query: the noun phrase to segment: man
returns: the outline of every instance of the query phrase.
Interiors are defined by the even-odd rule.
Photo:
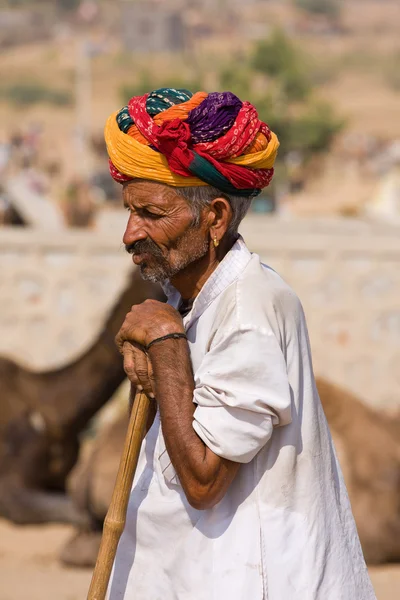
[[[129,105],[108,119],[105,134],[112,176],[123,184],[123,197],[129,216],[123,242],[146,279],[163,282],[169,304],[150,301],[131,308],[116,339],[134,390],[143,388],[154,401],[129,503],[126,528],[120,540],[109,590],[109,600],[369,600],[375,598],[367,573],[343,480],[314,382],[306,324],[299,300],[280,277],[250,252],[236,231],[253,198],[271,179],[279,141],[266,124],[260,121],[253,106],[228,92],[193,95],[185,90],[162,89],[130,100]]]

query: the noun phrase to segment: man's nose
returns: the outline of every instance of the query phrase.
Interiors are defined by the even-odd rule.
[[[136,214],[131,214],[129,217],[125,232],[123,236],[123,244],[127,245],[131,244],[139,240],[146,239],[148,234],[144,230],[142,225],[142,221]]]

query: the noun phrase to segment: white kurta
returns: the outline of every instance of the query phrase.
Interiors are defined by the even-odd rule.
[[[218,455],[242,464],[236,477],[222,500],[213,508],[200,512],[189,505],[165,448],[158,414],[143,444],[128,509],[126,529],[121,537],[109,590],[108,600],[370,600],[375,598],[362,554],[346,490],[314,381],[306,323],[300,302],[294,293],[273,270],[261,264],[259,256],[250,253],[240,238],[205,284],[184,321],[189,343],[195,381],[194,401],[196,405],[193,427],[204,443]],[[177,307],[180,294],[169,288],[169,302]]]

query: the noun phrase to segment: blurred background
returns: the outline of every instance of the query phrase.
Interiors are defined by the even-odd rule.
[[[126,410],[127,387],[111,340],[129,305],[159,291],[141,285],[121,244],[126,215],[121,205],[121,187],[110,178],[102,132],[106,118],[136,95],[163,86],[211,91],[228,89],[255,104],[260,115],[279,136],[281,144],[274,182],[255,200],[241,230],[249,246],[292,285],[302,300],[308,321],[316,374],[321,380],[320,394],[335,438],[363,544],[379,600],[392,600],[400,596],[400,507],[400,69],[400,6],[397,0],[1,0],[0,7],[0,457],[0,600],[41,599],[73,600],[86,597],[92,560],[108,492],[91,453],[102,433]],[[72,536],[87,535],[78,552]],[[106,475],[113,480],[115,459]]]

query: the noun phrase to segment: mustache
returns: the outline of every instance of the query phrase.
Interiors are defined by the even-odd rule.
[[[153,256],[162,258],[163,254],[161,250],[156,243],[149,239],[144,240],[139,240],[130,244],[125,244],[125,250],[130,254],[136,255],[143,254],[147,253],[153,255]]]

